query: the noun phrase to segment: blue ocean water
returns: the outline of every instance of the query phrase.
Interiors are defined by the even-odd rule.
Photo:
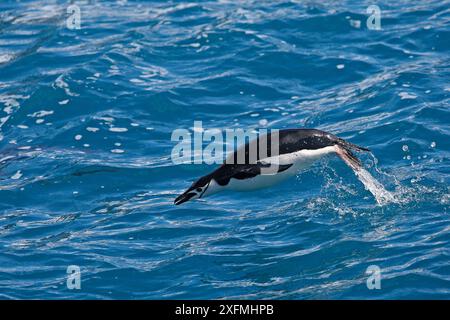
[[[361,299],[450,298],[450,219],[449,215],[450,145],[450,58],[450,1],[442,1],[232,1],[5,1],[0,3],[0,298],[91,299],[231,299]],[[366,169],[395,196],[395,201],[380,206],[344,162],[333,156],[295,178],[269,189],[244,193],[224,193],[174,207],[173,199],[199,177],[211,171],[215,165],[173,165],[171,133],[178,128],[191,129],[195,120],[202,121],[205,128],[283,128],[312,127],[326,130],[372,150],[373,155],[360,155]],[[374,3],[380,7],[381,30],[368,29],[366,8]],[[67,288],[67,267],[73,265],[80,267],[81,289]],[[379,266],[381,289],[367,289],[368,266]],[[80,29],[67,23],[75,11],[66,11],[72,3],[80,9]]]

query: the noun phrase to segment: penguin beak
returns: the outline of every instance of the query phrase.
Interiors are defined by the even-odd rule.
[[[196,193],[190,192],[186,192],[182,194],[175,199],[174,202],[175,205],[179,205],[190,200],[190,199],[196,195]]]

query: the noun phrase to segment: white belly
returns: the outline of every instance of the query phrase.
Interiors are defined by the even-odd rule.
[[[290,168],[282,172],[274,174],[263,174],[247,179],[243,179],[241,180],[232,178],[228,184],[223,188],[228,190],[247,191],[268,187],[278,183],[297,174],[301,171],[307,169],[317,160],[328,154],[336,152],[334,146],[324,148],[315,150],[302,150],[294,153],[281,155],[282,156],[267,158],[260,161],[264,163],[273,163],[277,160],[280,165],[287,164],[293,164]]]

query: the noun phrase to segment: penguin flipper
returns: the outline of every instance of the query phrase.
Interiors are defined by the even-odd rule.
[[[290,168],[293,164],[277,164],[258,161],[257,165],[261,175],[261,168],[269,168],[272,166],[273,166],[277,169],[276,173],[280,173]]]
[[[232,176],[234,178],[239,179],[243,179],[255,177],[255,176],[263,174],[262,171],[263,168],[268,168],[272,165],[275,166],[274,164],[258,162],[257,164],[243,165],[237,173]],[[276,173],[279,173],[284,171],[290,168],[293,164],[288,164],[284,165],[277,165],[277,169]]]
[[[265,163],[259,162],[255,164],[228,165],[224,165],[220,168],[222,172],[222,174],[214,179],[221,185],[226,185],[229,181],[232,178],[240,180],[248,179],[263,174],[261,170],[264,168],[268,168],[272,165],[269,163]],[[278,165],[277,172],[278,173],[282,172],[290,168],[294,164],[286,164],[284,165]]]

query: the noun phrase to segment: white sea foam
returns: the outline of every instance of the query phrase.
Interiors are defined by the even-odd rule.
[[[28,114],[29,117],[39,118],[44,117],[50,115],[51,115],[55,112],[52,110],[40,110],[42,111],[38,111],[31,114]]]
[[[11,175],[11,179],[16,180],[20,179],[22,176],[23,175],[21,171],[20,170],[18,171],[12,176]]]
[[[14,55],[10,54],[4,54],[0,55],[0,64],[5,63],[11,61],[14,57]]]
[[[60,75],[55,81],[54,83],[54,87],[57,88],[63,89],[65,91],[66,95],[73,96],[77,96],[80,94],[75,93],[70,90],[69,85],[68,83],[64,81],[64,75]]]
[[[406,92],[401,92],[398,94],[401,98],[401,100],[410,99],[416,99],[417,97],[416,95]]]
[[[109,131],[114,132],[127,132],[128,130],[127,128],[115,127],[111,127],[110,129],[109,127]]]

